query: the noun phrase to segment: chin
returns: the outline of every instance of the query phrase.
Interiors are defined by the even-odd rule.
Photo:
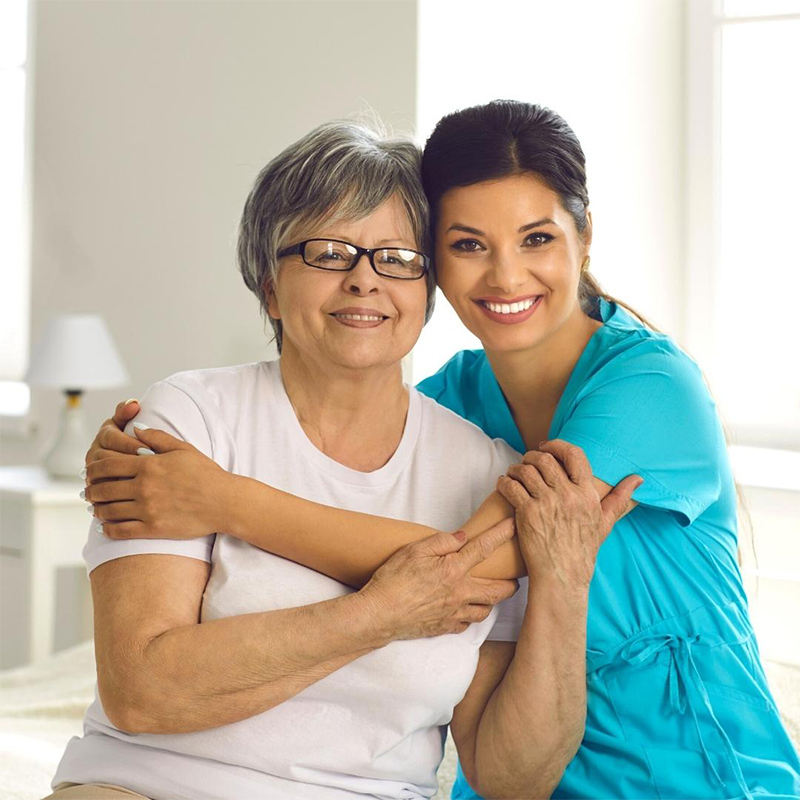
[[[331,354],[331,360],[340,366],[348,369],[361,370],[366,370],[372,368],[386,366],[395,362],[399,362],[399,358],[395,359],[392,354],[377,352],[373,349],[350,349],[344,352],[341,351]]]
[[[534,326],[524,323],[517,326],[509,326],[498,324],[487,326],[485,320],[480,320],[478,325],[466,326],[481,342],[484,348],[496,352],[511,352],[533,348],[546,338],[546,332],[541,331],[540,326]]]

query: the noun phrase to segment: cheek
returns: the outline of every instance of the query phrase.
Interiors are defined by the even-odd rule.
[[[396,294],[394,300],[394,304],[400,315],[400,319],[404,321],[410,326],[421,329],[424,323],[424,319],[427,301],[427,293],[423,278],[418,286],[408,287],[408,291],[401,291]]]
[[[436,274],[438,287],[452,305],[457,305],[462,296],[472,291],[480,280],[484,271],[475,264],[469,265],[452,258],[445,256],[437,260]]]

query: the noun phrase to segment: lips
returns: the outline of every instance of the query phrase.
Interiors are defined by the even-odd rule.
[[[378,329],[390,318],[378,310],[373,308],[363,307],[345,307],[330,313],[329,315],[338,325],[352,329]]]
[[[527,296],[507,299],[493,297],[481,298],[474,301],[491,320],[505,324],[514,324],[525,321],[533,315],[541,304],[542,295],[529,295]]]
[[[330,313],[330,315],[338,319],[368,322],[381,322],[389,317],[376,309],[361,307],[346,307]]]
[[[537,301],[539,296],[534,296],[518,300],[510,301],[499,301],[484,299],[480,301],[488,308],[495,313],[510,314],[516,314],[528,310]]]

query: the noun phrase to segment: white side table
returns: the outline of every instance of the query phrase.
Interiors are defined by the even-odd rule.
[[[86,509],[88,504],[78,496],[85,483],[77,476],[74,480],[53,480],[42,467],[0,467],[0,632],[2,639],[0,654],[0,669],[38,661],[53,653],[55,640],[57,569],[64,567],[79,567],[83,572],[80,582],[80,595],[66,612],[79,620],[70,619],[70,629],[79,631],[75,643],[92,635],[90,586],[82,556],[82,549],[86,542],[91,518]]]

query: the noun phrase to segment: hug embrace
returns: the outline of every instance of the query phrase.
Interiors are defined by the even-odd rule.
[[[795,798],[800,796],[800,761],[784,729],[762,668],[737,561],[736,492],[719,417],[698,365],[631,308],[603,293],[590,268],[592,229],[583,150],[567,122],[545,107],[497,100],[443,117],[423,149],[350,122],[326,123],[284,150],[260,171],[243,210],[238,243],[239,271],[275,330],[279,360],[175,373],[152,385],[142,399],[119,405],[87,452],[85,497],[95,510],[85,551],[94,601],[97,694],[84,719],[84,736],[70,740],[52,782],[51,800],[140,797],[156,800],[338,800],[374,797],[392,800],[433,797],[448,725],[458,750],[459,770],[452,798]],[[431,314],[437,285],[483,348],[459,353],[415,388],[403,383],[401,365]]]

